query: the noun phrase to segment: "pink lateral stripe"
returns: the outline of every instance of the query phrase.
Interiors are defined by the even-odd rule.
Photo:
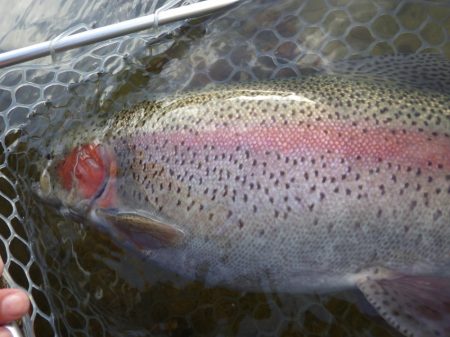
[[[214,146],[218,151],[233,151],[239,146],[246,149],[258,152],[263,151],[276,151],[285,155],[317,155],[331,153],[349,160],[353,160],[359,157],[363,160],[368,161],[388,160],[396,163],[421,167],[425,167],[441,165],[446,168],[450,168],[450,140],[441,135],[432,136],[423,132],[395,130],[381,127],[373,128],[356,127],[347,123],[315,123],[315,124],[295,126],[289,125],[258,126],[239,129],[235,128],[219,128],[215,130],[201,132],[196,135],[185,132],[175,132],[168,134],[155,134],[156,140],[164,139],[175,145],[184,142],[185,146],[202,151],[204,145]]]

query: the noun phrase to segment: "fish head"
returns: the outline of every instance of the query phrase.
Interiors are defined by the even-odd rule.
[[[61,209],[67,210],[72,214],[77,214],[81,215],[94,207],[100,207],[104,208],[114,206],[116,199],[116,195],[114,187],[117,173],[117,169],[115,157],[113,153],[107,146],[93,142],[75,146],[62,154],[48,161],[40,176],[40,180],[37,189],[38,195],[45,201]]]
[[[184,237],[183,231],[165,219],[141,210],[129,210],[119,203],[117,193],[117,166],[115,154],[108,145],[97,143],[87,143],[82,145],[78,145],[67,151],[59,158],[55,158],[49,161],[41,174],[38,190],[39,197],[59,210],[62,215],[77,220],[88,223],[108,234],[119,243],[143,251],[160,248],[180,245]]]

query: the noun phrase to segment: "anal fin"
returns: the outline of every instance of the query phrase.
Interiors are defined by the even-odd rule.
[[[374,268],[366,273],[357,281],[357,285],[367,299],[384,319],[406,336],[411,337],[450,337],[450,278],[435,276],[415,276],[398,274],[382,268]]]

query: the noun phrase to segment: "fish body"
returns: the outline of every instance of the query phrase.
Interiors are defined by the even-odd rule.
[[[87,219],[108,229],[114,237],[131,243],[154,261],[189,278],[202,280],[209,285],[223,285],[246,290],[322,291],[356,285],[388,321],[409,336],[426,336],[431,330],[444,337],[448,331],[448,311],[442,301],[449,299],[448,285],[450,253],[450,99],[448,94],[333,75],[311,77],[306,79],[243,85],[142,103],[95,127],[95,134],[79,133],[62,147],[74,149],[63,159],[53,160],[49,174],[60,199],[66,207],[85,213]],[[407,304],[411,295],[429,297],[433,284],[445,285],[441,299],[428,300],[427,305],[444,320],[430,319],[425,325],[419,309]],[[408,287],[413,290],[397,296],[399,302],[406,307],[404,316],[396,317],[397,306],[381,304],[394,288],[399,294]],[[82,186],[97,186],[95,193]],[[105,175],[91,174],[91,170],[100,170]]]
[[[252,280],[261,272],[288,279],[295,275],[328,274],[344,276],[368,267],[380,265],[398,270],[438,268],[444,273],[450,254],[450,194],[450,140],[448,136],[450,111],[444,97],[437,95],[418,103],[415,90],[403,96],[362,83],[354,85],[331,78],[311,81],[277,83],[275,91],[271,86],[205,94],[203,98],[184,99],[166,103],[160,114],[151,112],[145,106],[138,108],[130,120],[125,117],[115,127],[116,139],[107,134],[102,144],[108,144],[116,154],[120,173],[125,179],[118,183],[118,194],[132,204],[167,217],[186,233],[185,246],[179,248],[180,258],[172,259],[170,248],[164,265],[180,264],[172,268],[188,275],[195,273],[197,268],[186,261],[208,265],[209,277],[214,282],[231,275],[246,275]],[[226,272],[216,272],[225,266]]]

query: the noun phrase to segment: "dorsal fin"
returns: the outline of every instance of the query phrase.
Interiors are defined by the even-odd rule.
[[[327,65],[327,73],[349,76],[351,78],[366,78],[375,81],[387,81],[398,84],[402,86],[408,86],[420,89],[436,91],[447,95],[450,91],[450,60],[439,54],[416,54],[412,55],[393,55],[345,60]]]

